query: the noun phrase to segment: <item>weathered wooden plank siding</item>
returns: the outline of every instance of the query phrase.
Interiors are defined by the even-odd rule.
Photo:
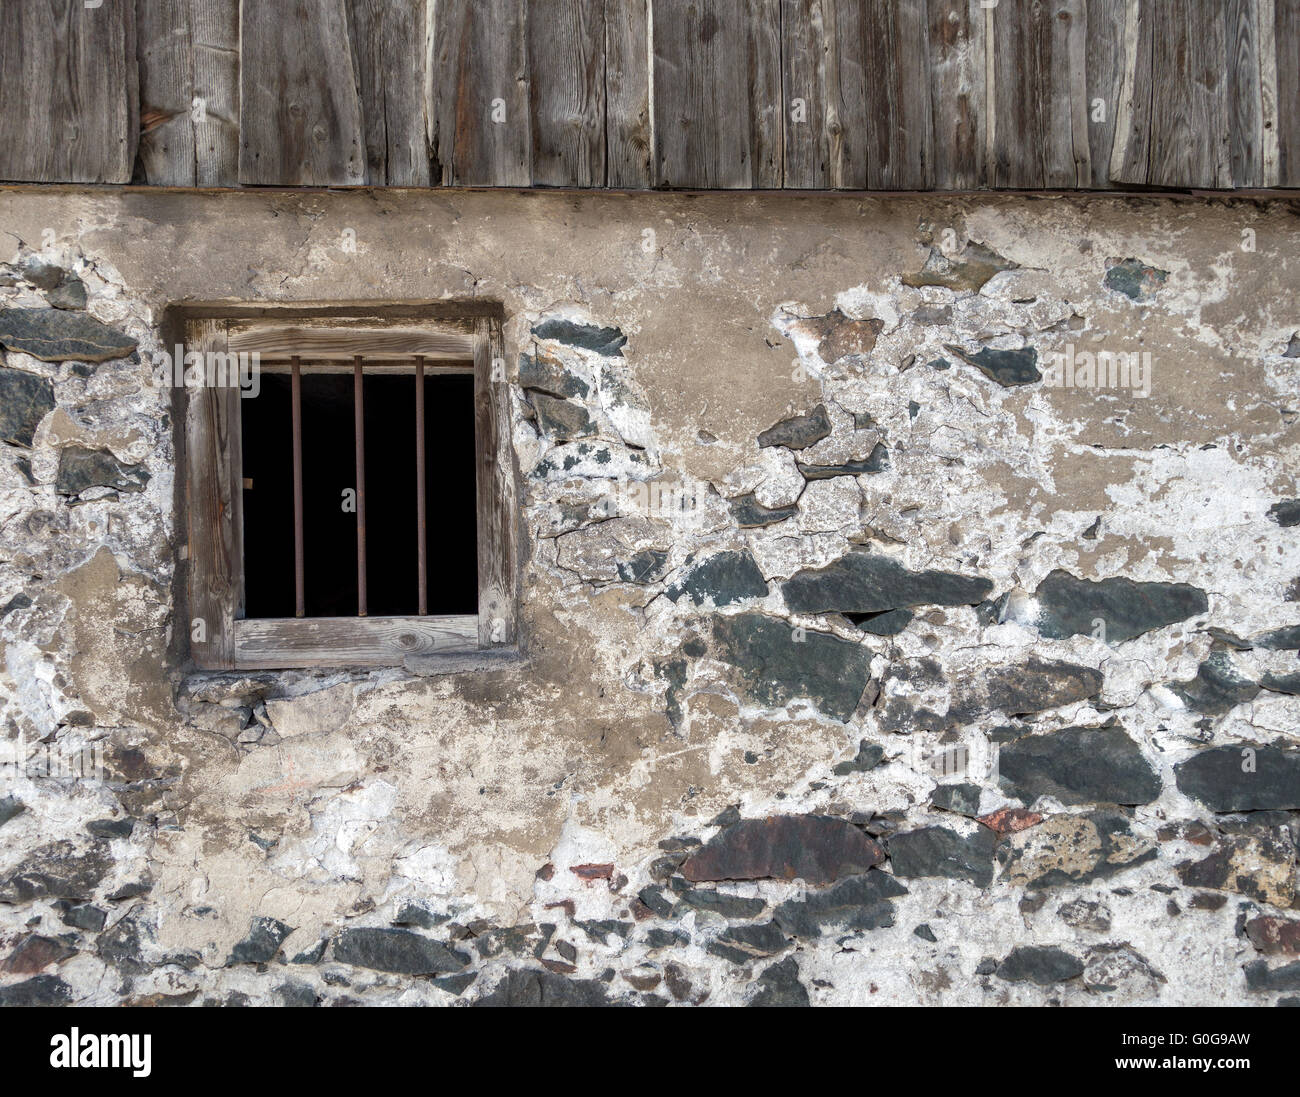
[[[527,37],[529,64],[530,122],[532,145],[532,183],[543,186],[603,187],[606,181],[605,30],[605,0],[529,0]]]
[[[64,0],[1,0],[0,15],[0,179],[37,182],[124,183],[131,181],[139,135],[135,11],[133,3],[107,4],[94,8]]]
[[[239,124],[239,0],[137,0],[137,43],[140,85],[139,173],[148,184],[175,186],[238,186]]]
[[[241,0],[240,143],[239,175],[241,183],[279,185],[358,185],[367,182],[365,149],[357,76],[349,36],[345,0]]]
[[[652,65],[656,186],[683,188],[772,188],[782,186],[782,124],[780,0],[653,0]]]
[[[177,186],[506,186],[921,190],[1300,187],[1300,0],[998,0],[766,0],[106,0],[94,9],[70,0],[0,0],[0,181],[131,183]]]

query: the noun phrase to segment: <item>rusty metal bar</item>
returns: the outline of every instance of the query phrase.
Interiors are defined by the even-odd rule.
[[[416,406],[416,470],[417,492],[417,544],[418,566],[418,615],[427,615],[427,530],[425,464],[425,429],[424,356],[416,356],[415,378],[416,382],[415,402]]]
[[[363,368],[361,355],[354,356],[354,404],[356,483],[358,606],[358,616],[367,617],[366,546],[364,419]]]
[[[291,390],[293,486],[296,617],[305,617],[304,539],[302,457],[301,393],[301,374],[299,357],[295,355],[292,359]]]

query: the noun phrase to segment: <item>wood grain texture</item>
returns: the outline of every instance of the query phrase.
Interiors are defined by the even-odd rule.
[[[1,0],[0,5],[0,169],[0,180],[43,182],[126,183],[131,181],[138,142],[138,76],[134,3],[105,4],[95,9],[70,0]]]
[[[510,437],[509,385],[494,367],[494,361],[505,365],[501,326],[496,320],[482,319],[476,323],[475,352],[475,418],[478,579],[479,586],[478,639],[483,648],[509,646],[518,643],[518,569],[519,519],[517,475]]]
[[[992,12],[993,108],[996,114],[990,184],[995,187],[1030,188],[1069,188],[1089,186],[1092,176],[1087,113],[1086,55],[1087,23],[1084,0],[1036,0],[1022,4],[999,4]]]
[[[232,186],[238,184],[239,126],[239,0],[137,0],[137,30],[140,95],[140,166],[147,184],[174,186]]]
[[[1230,172],[1232,185],[1242,187],[1267,186],[1265,168],[1265,122],[1261,78],[1261,33],[1259,0],[1225,0],[1224,32],[1228,68],[1227,79]]]
[[[426,0],[347,0],[348,32],[359,89],[367,180],[372,185],[427,186],[430,181],[430,162],[424,106],[426,54]]]
[[[1111,188],[1110,165],[1124,82],[1126,0],[1087,0],[1086,59],[1086,105],[1090,160],[1090,186],[1099,189]]]
[[[352,326],[286,326],[271,323],[262,325],[242,325],[232,328],[229,338],[230,351],[256,353],[269,359],[299,356],[305,359],[351,360],[355,356],[383,358],[420,355],[432,360],[464,360],[472,357],[475,343],[473,337],[451,330],[440,330],[429,327],[407,328],[394,327],[374,328]]]
[[[304,186],[357,185],[367,182],[365,149],[357,79],[344,0],[241,0],[240,137],[239,178],[243,184]]]
[[[653,0],[652,73],[655,152],[655,185],[683,188],[774,188],[782,185],[783,106],[781,88],[780,0]]]
[[[868,76],[866,88],[867,184],[870,189],[895,190],[928,189],[934,185],[933,149],[935,134],[930,92],[927,6],[908,0],[880,0],[865,7],[861,30],[863,69]]]
[[[1277,140],[1277,185],[1284,187],[1300,187],[1300,0],[1273,0],[1276,86]]]
[[[232,662],[236,669],[286,669],[316,666],[372,666],[401,665],[406,657],[471,652],[478,648],[478,619],[473,615],[454,616],[241,619],[235,623]]]
[[[619,189],[649,188],[653,179],[651,165],[653,142],[650,102],[650,53],[649,36],[650,0],[605,0],[605,88],[606,186]]]
[[[784,187],[795,189],[864,189],[867,185],[867,91],[863,63],[862,6],[843,0],[783,0],[781,15],[784,101]]]
[[[185,512],[187,525],[189,620],[179,624],[189,634],[191,658],[200,669],[228,669],[234,666],[234,624],[242,600],[241,441],[239,388],[206,387],[187,390],[185,448],[187,494]],[[227,347],[224,321],[192,321],[185,330],[185,346],[206,353],[224,353]]]
[[[528,42],[532,184],[540,186],[603,187],[606,181],[605,22],[605,0],[528,0]]]
[[[971,190],[984,186],[987,112],[985,76],[986,62],[985,22],[982,10],[967,0],[928,0],[930,99],[933,116],[933,185],[936,189]]]
[[[431,64],[428,111],[433,159],[432,180],[443,185],[527,187],[532,181],[532,147],[526,34],[527,16],[523,0],[435,0],[430,31]]]

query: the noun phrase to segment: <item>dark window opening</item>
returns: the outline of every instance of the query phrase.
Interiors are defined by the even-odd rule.
[[[304,368],[301,375],[302,466],[305,617],[355,617],[358,612],[356,473],[353,376],[351,372],[317,373]],[[363,375],[368,613],[370,617],[418,615],[418,590],[415,378],[413,371]],[[472,615],[478,610],[474,412],[472,374],[427,373],[425,377],[425,486],[427,521],[427,612],[431,615]],[[252,619],[295,617],[295,563],[291,379],[289,373],[262,371],[258,396],[240,401],[242,421],[245,616]]]

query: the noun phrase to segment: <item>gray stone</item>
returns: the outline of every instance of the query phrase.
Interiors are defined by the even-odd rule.
[[[678,904],[674,914],[679,915],[691,910],[713,914],[725,918],[749,919],[757,917],[766,908],[766,903],[760,898],[752,898],[730,895],[707,889],[690,889],[680,894]]]
[[[615,562],[619,581],[627,583],[652,583],[662,579],[667,569],[668,552],[656,549],[646,549],[637,552],[628,559]]]
[[[938,785],[931,797],[931,803],[938,808],[973,818],[979,814],[981,791],[980,786],[970,783]]]
[[[1110,930],[1112,923],[1110,912],[1101,902],[1077,899],[1059,906],[1057,913],[1058,917],[1069,926],[1094,932],[1104,933]]]
[[[788,947],[789,941],[776,922],[769,922],[755,925],[730,927],[708,945],[706,951],[736,964],[746,964],[754,959],[768,957]]]
[[[437,913],[420,903],[408,901],[400,904],[392,923],[397,926],[405,926],[412,925],[426,929],[431,929],[448,921],[449,915]]]
[[[1126,944],[1098,946],[1087,953],[1083,981],[1088,990],[1099,993],[1122,992],[1127,999],[1150,997],[1158,993],[1160,985],[1167,981],[1141,954]]]
[[[25,981],[0,988],[0,1007],[51,1007],[68,1005],[72,999],[72,989],[60,978],[50,975],[39,975]]]
[[[1177,786],[1183,794],[1200,801],[1215,812],[1300,809],[1300,749],[1271,746],[1232,745],[1206,749],[1174,767]]]
[[[26,810],[25,806],[13,796],[0,797],[0,827]]]
[[[1042,796],[1051,796],[1064,804],[1111,803],[1130,805],[1149,804],[1161,794],[1161,781],[1135,742],[1120,725],[1100,728],[1068,727],[1045,734],[1026,736],[1001,746],[998,758],[999,780],[1007,794],[1029,805]]]
[[[118,819],[109,819],[93,820],[87,823],[86,829],[93,837],[105,839],[125,838],[130,837],[135,825],[135,820],[129,817]]]
[[[68,276],[60,284],[46,294],[48,303],[54,308],[70,310],[85,310],[87,303],[87,296],[86,289],[82,281],[74,276]]]
[[[988,378],[1005,387],[1014,387],[1033,383],[1042,380],[1042,375],[1036,365],[1038,352],[1032,347],[1002,350],[985,347],[976,352],[968,352],[954,344],[944,344],[947,350],[969,364],[975,366]]]
[[[999,965],[996,972],[997,977],[1010,982],[1032,982],[1037,985],[1045,986],[1070,980],[1084,974],[1084,964],[1077,958],[1059,948],[1051,947],[1022,946],[1014,949]]]
[[[616,327],[600,327],[593,325],[581,324],[562,319],[548,319],[532,328],[532,333],[540,338],[556,340],[561,343],[592,351],[606,357],[623,357],[622,348],[627,342],[626,336]]]
[[[822,568],[799,571],[784,583],[783,589],[786,604],[795,613],[872,613],[922,605],[973,605],[985,599],[993,587],[989,580],[933,570],[909,571],[891,558],[879,554],[853,552]]]
[[[311,1008],[317,1006],[319,998],[314,988],[307,984],[292,982],[286,982],[277,986],[275,992],[285,1007],[294,1008]]]
[[[32,285],[42,290],[52,290],[64,280],[66,273],[62,267],[33,256],[22,263],[20,268],[23,278]]]
[[[1290,907],[1295,897],[1295,845],[1287,827],[1250,826],[1218,837],[1211,852],[1199,861],[1188,861],[1178,865],[1179,880],[1187,887],[1232,891],[1281,908]]]
[[[538,425],[546,436],[560,442],[570,441],[596,435],[597,428],[584,407],[572,401],[534,392],[528,399],[537,414]]]
[[[44,417],[55,405],[51,381],[17,369],[0,366],[0,440],[27,447],[31,446],[36,428]]]
[[[1252,642],[1256,646],[1271,650],[1300,650],[1300,625],[1293,625],[1271,630],[1252,638]]]
[[[519,383],[522,388],[561,398],[585,398],[591,391],[587,382],[567,368],[563,362],[551,355],[541,353],[535,356],[525,354],[520,356],[518,374]]]
[[[684,593],[698,606],[710,600],[717,608],[750,598],[761,598],[768,594],[768,586],[751,555],[746,551],[730,551],[717,553],[691,565],[685,576],[667,588],[666,595],[676,603]]]
[[[475,1007],[594,1007],[616,1005],[620,1003],[610,999],[606,986],[597,980],[571,979],[549,971],[534,969],[516,969],[508,972],[489,993],[470,1003]]]
[[[625,939],[629,937],[632,929],[631,923],[612,919],[597,919],[595,920],[578,920],[574,922],[593,942],[604,945],[609,943],[608,940],[611,936]]]
[[[864,739],[860,741],[858,751],[852,760],[836,764],[833,768],[834,776],[846,776],[851,773],[869,771],[879,764],[885,754],[883,748]]]
[[[1300,696],[1300,673],[1276,674],[1267,671],[1261,678],[1259,684],[1263,689],[1279,693],[1296,696]]]
[[[800,450],[810,447],[830,434],[832,428],[824,405],[819,404],[809,413],[797,415],[778,422],[758,435],[759,448],[780,446],[793,450]]]
[[[809,1007],[811,1003],[806,989],[798,978],[799,972],[797,961],[791,956],[765,969],[755,982],[756,992],[748,1003],[749,1007],[771,1007],[794,1008]]]
[[[641,890],[638,894],[640,901],[653,913],[661,917],[668,917],[672,915],[674,907],[673,903],[668,900],[662,887],[651,885]]]
[[[883,443],[876,443],[867,457],[838,464],[824,465],[815,465],[796,462],[798,470],[807,481],[822,480],[842,476],[852,476],[881,473],[890,470],[889,451]]]
[[[1208,715],[1224,715],[1238,704],[1254,699],[1260,691],[1260,684],[1245,677],[1236,670],[1227,652],[1214,652],[1199,664],[1196,676],[1189,680],[1172,684],[1169,689],[1191,710]]]
[[[1038,587],[1035,597],[1042,610],[1036,626],[1041,635],[1051,638],[1098,634],[1097,621],[1102,621],[1104,630],[1100,637],[1110,644],[1120,643],[1148,632],[1208,612],[1208,602],[1204,590],[1184,583],[1138,582],[1122,577],[1113,577],[1096,582],[1080,579],[1059,568],[1050,573]]]
[[[137,343],[84,313],[51,308],[30,309],[0,309],[0,345],[9,350],[25,353],[42,360],[56,362],[71,360],[97,362],[126,357],[136,350]]]
[[[880,636],[894,636],[904,631],[915,615],[911,609],[894,610],[865,614],[844,614],[865,634]]]
[[[913,931],[914,936],[932,943],[937,943],[937,938],[932,929],[927,923],[923,923],[916,926]]]
[[[1144,302],[1152,300],[1168,278],[1168,271],[1149,266],[1134,258],[1127,258],[1109,267],[1102,282],[1107,288],[1124,295],[1137,302]]]
[[[138,920],[138,908],[127,913],[106,931],[100,934],[96,941],[96,953],[102,960],[129,975],[140,975],[151,971],[154,965],[147,961],[143,953],[143,940],[149,931]]]
[[[20,903],[42,898],[83,900],[89,898],[113,864],[106,847],[98,843],[85,852],[77,852],[71,842],[61,841],[37,849],[0,883],[0,903]]]
[[[1300,499],[1291,499],[1277,502],[1268,509],[1267,516],[1282,527],[1291,527],[1300,525]]]
[[[314,945],[297,953],[288,961],[292,964],[299,965],[312,965],[320,963],[324,956],[325,950],[328,943],[327,939],[322,938]]]
[[[53,905],[60,913],[60,919],[63,924],[93,933],[101,932],[107,920],[107,912],[91,904],[78,904],[63,900],[57,900]]]
[[[921,272],[904,274],[901,281],[905,285],[915,287],[936,286],[958,291],[979,291],[996,273],[1014,268],[1018,265],[977,242],[971,240],[957,257],[950,259],[937,248],[931,247]]]
[[[141,464],[122,464],[109,451],[88,449],[78,446],[66,446],[60,452],[55,489],[62,495],[75,496],[92,487],[105,487],[125,493],[141,493],[151,476]]]
[[[1248,990],[1252,992],[1271,991],[1293,991],[1300,990],[1300,960],[1274,968],[1269,968],[1267,960],[1259,959],[1247,963],[1244,970]]]
[[[1010,717],[1040,712],[1096,696],[1100,692],[1104,679],[1101,672],[1090,668],[1061,661],[1049,661],[1032,658],[1025,666],[993,668],[985,677],[986,687],[983,698],[977,702],[977,709],[985,711],[1000,710]]]
[[[245,938],[235,944],[226,962],[226,966],[244,963],[265,964],[273,960],[279,951],[281,943],[293,932],[293,927],[270,917],[258,917],[251,921],[249,931]]]
[[[982,888],[990,886],[993,874],[993,859],[996,837],[991,830],[980,826],[971,835],[963,835],[946,827],[932,826],[893,835],[887,841],[890,863],[895,875],[903,877],[943,877],[966,881]]]
[[[798,513],[798,507],[794,504],[780,507],[768,508],[759,503],[753,492],[728,500],[728,507],[737,526],[741,528],[759,528],[769,526],[786,520]]]
[[[894,909],[890,899],[907,894],[907,889],[893,876],[882,871],[873,870],[862,874],[845,878],[824,890],[807,892],[803,898],[788,900],[779,905],[774,914],[774,920],[786,934],[801,938],[818,938],[828,926],[856,933],[894,925]]]
[[[432,939],[408,930],[383,928],[350,928],[342,930],[334,939],[332,956],[340,962],[392,973],[418,975],[458,972],[469,964],[470,957]]]
[[[713,629],[717,657],[737,668],[747,693],[761,705],[778,708],[797,698],[807,698],[825,714],[846,722],[852,716],[869,681],[872,652],[868,648],[825,633],[792,629],[788,622],[754,613],[714,618]]]

